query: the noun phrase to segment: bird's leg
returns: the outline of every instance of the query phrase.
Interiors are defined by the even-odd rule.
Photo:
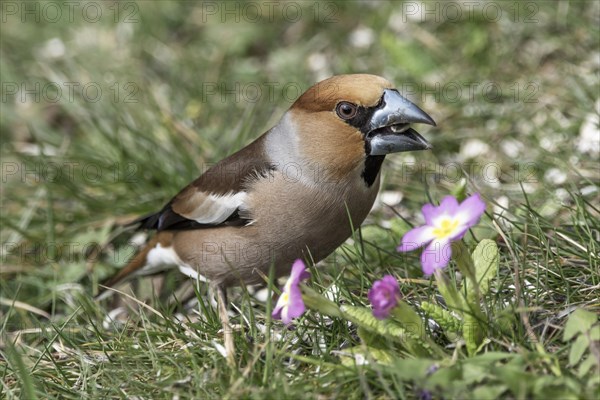
[[[233,336],[233,331],[229,321],[229,318],[227,308],[227,298],[226,289],[222,286],[216,286],[215,290],[217,297],[217,301],[219,316],[221,321],[224,334],[224,341],[227,361],[230,366],[234,366],[235,364],[234,352],[235,352]]]

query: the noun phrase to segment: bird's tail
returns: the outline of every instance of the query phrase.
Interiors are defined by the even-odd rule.
[[[170,245],[173,236],[171,232],[159,232],[129,261],[127,265],[114,275],[101,283],[99,294],[96,296],[96,300],[101,300],[109,296],[113,292],[107,289],[126,281],[139,274],[147,264],[147,258],[148,254],[157,244]]]

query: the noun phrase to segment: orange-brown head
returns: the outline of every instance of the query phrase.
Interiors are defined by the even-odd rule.
[[[364,177],[368,185],[373,183],[385,154],[396,152],[430,149],[430,144],[410,127],[410,123],[423,123],[435,125],[433,119],[413,103],[401,96],[390,82],[379,76],[363,74],[334,76],[318,83],[313,86],[297,99],[288,112],[290,118],[298,137],[298,151],[303,158],[309,162],[321,165],[334,176],[341,177],[366,163],[373,165],[372,171],[366,171]]]

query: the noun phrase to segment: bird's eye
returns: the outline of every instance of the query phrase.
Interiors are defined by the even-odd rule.
[[[357,113],[358,107],[355,105],[351,103],[347,102],[340,102],[336,107],[336,112],[338,116],[342,119],[347,120],[353,118]]]

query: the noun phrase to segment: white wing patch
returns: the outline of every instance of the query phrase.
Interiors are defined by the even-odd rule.
[[[149,251],[146,257],[146,265],[141,269],[140,273],[141,275],[150,274],[158,272],[175,267],[182,263],[172,247],[162,247],[159,242],[156,246]]]
[[[175,267],[178,267],[181,273],[193,279],[203,282],[208,282],[207,278],[200,274],[194,269],[187,264],[182,262],[182,261],[171,246],[163,248],[159,242],[155,247],[148,252],[146,259],[146,265],[139,271],[139,275],[152,274]]]
[[[205,197],[191,213],[184,216],[201,224],[218,224],[223,222],[233,214],[236,209],[243,207],[247,198],[247,192],[240,192],[234,193],[233,192],[223,195],[219,195],[211,194]]]

